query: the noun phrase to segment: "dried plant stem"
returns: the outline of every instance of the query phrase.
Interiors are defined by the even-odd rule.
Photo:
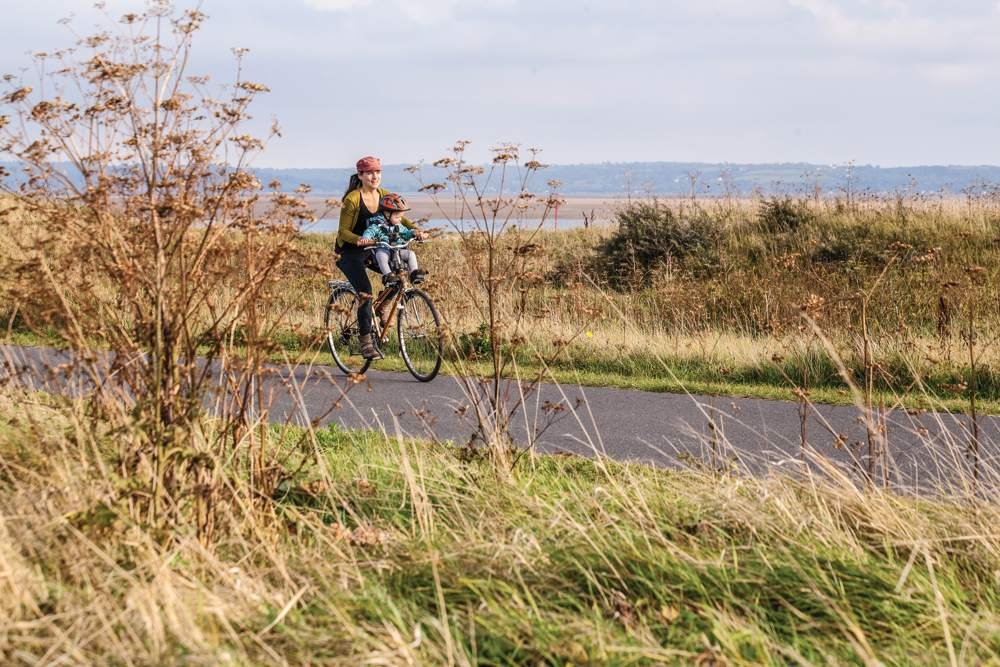
[[[977,409],[978,379],[978,360],[975,322],[976,314],[976,297],[970,294],[967,307],[967,329],[965,333],[970,376],[967,390],[968,396],[968,414],[970,422],[970,438],[968,446],[968,456],[972,463],[973,496],[978,494],[980,479],[981,456],[980,451],[980,430]]]

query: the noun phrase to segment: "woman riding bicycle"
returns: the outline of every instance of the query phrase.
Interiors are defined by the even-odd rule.
[[[381,163],[377,157],[366,156],[356,162],[357,173],[352,175],[342,201],[336,247],[339,257],[336,264],[360,296],[360,305],[358,309],[358,327],[360,336],[361,354],[365,359],[378,359],[382,357],[372,338],[372,286],[365,267],[365,247],[373,245],[377,241],[362,238],[370,219],[380,213],[381,198],[390,192],[379,187],[381,180]],[[400,222],[409,229],[416,229],[416,225],[404,216]]]

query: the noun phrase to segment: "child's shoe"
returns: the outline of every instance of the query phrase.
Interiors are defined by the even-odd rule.
[[[418,268],[410,273],[410,282],[415,285],[423,283],[427,272],[423,269]]]
[[[399,276],[395,273],[390,273],[382,275],[382,280],[384,288],[389,289],[396,287],[399,283]]]

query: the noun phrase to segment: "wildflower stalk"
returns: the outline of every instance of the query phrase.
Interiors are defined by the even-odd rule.
[[[8,92],[0,91],[0,117],[16,120],[0,123],[0,149],[17,157],[21,183],[3,186],[13,206],[0,211],[4,232],[13,232],[10,274],[29,278],[10,281],[6,296],[18,303],[34,304],[31,325],[52,332],[75,352],[77,361],[95,381],[96,403],[121,434],[119,472],[133,486],[120,492],[136,518],[158,527],[180,520],[189,501],[196,506],[198,533],[210,535],[215,519],[213,501],[227,491],[212,457],[227,456],[251,480],[258,497],[267,497],[276,482],[276,467],[267,461],[267,437],[260,427],[260,375],[271,346],[268,333],[283,325],[284,312],[257,306],[282,288],[282,270],[295,258],[298,224],[314,218],[302,199],[277,192],[262,201],[260,183],[246,167],[267,142],[243,132],[250,105],[268,87],[242,78],[243,49],[236,49],[236,73],[219,100],[205,93],[206,77],[190,76],[188,65],[194,38],[205,17],[197,10],[180,11],[155,0],[142,12],[123,15],[121,28],[82,38],[74,47],[35,57],[40,74],[51,70],[49,59],[60,65],[37,90],[12,75],[4,78]],[[211,399],[222,426],[207,443],[199,422]],[[15,213],[30,222],[19,227]]]

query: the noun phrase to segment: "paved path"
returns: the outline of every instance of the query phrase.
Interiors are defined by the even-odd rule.
[[[803,424],[798,403],[769,400],[668,394],[608,388],[545,384],[527,396],[514,417],[513,431],[518,442],[544,452],[566,452],[583,455],[603,454],[615,459],[671,466],[693,461],[736,462],[758,473],[776,469],[797,470],[806,460],[815,469],[827,461],[853,476],[863,464],[867,453],[865,424],[857,407],[812,405]],[[406,374],[370,371],[362,384],[351,384],[333,367],[316,365],[285,369],[273,366],[267,391],[272,397],[271,420],[304,424],[313,421],[395,432],[397,423],[404,434],[467,443],[475,431],[474,408],[462,380],[442,375],[430,383],[419,383]],[[970,441],[968,417],[943,413],[912,414],[896,408],[883,415],[893,481],[900,485],[927,488],[961,479],[968,468],[965,453]],[[0,346],[0,375],[35,388],[57,389],[65,383],[65,375],[47,376],[43,369],[68,361],[66,354],[43,348]],[[979,417],[980,445],[988,482],[1000,486],[1000,417]],[[808,448],[802,451],[803,427]]]

